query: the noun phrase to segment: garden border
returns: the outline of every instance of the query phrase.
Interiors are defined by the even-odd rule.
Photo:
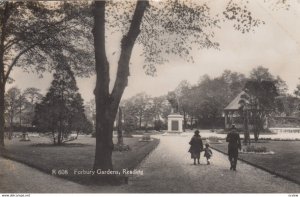
[[[300,181],[298,181],[294,179],[284,175],[280,174],[275,171],[270,170],[266,168],[250,162],[243,159],[239,157],[238,156],[238,160],[239,160],[250,165],[265,171],[271,174],[276,176],[287,180],[297,184],[300,185]],[[214,150],[223,154],[227,155],[229,154],[225,152],[214,147],[210,147]]]
[[[50,176],[54,176],[54,177],[75,183],[82,185],[85,185],[81,183],[65,177],[63,176],[55,176],[51,174],[51,172],[43,168],[38,165],[35,165],[30,162],[27,162],[21,159],[19,159],[13,156],[9,156],[10,153],[9,152],[5,147],[3,150],[0,150],[0,157],[4,158],[5,159],[20,163],[36,170]],[[155,143],[153,147],[149,152],[139,159],[137,159],[134,165],[128,167],[129,170],[131,170],[139,166],[153,151],[157,148],[160,143],[160,139],[156,138],[157,142],[152,142],[155,140],[151,141],[151,142]],[[138,141],[138,143],[144,143],[142,142]],[[127,176],[128,178],[131,176]],[[128,181],[127,183],[124,184],[128,184]]]

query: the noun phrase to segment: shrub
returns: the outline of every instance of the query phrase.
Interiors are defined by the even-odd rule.
[[[253,146],[248,146],[244,149],[242,150],[245,152],[259,152],[257,153],[267,152],[267,148],[265,147],[258,147],[251,145]]]
[[[300,139],[298,138],[275,138],[272,140],[277,141],[299,141]]]
[[[164,123],[164,122],[160,120],[156,120],[155,122],[154,120],[154,130],[158,131],[163,130],[167,128],[167,124]]]
[[[214,142],[219,142],[219,140],[223,139],[221,137],[213,136],[209,136],[208,139],[209,141]]]
[[[266,138],[264,137],[262,137],[258,140],[262,141],[260,140],[271,140],[271,138],[270,137]]]
[[[118,151],[120,152],[125,151],[129,151],[132,149],[128,146],[130,145],[120,144],[115,144],[114,147],[113,151]]]
[[[143,135],[142,137],[142,141],[150,141],[151,139],[150,135]]]

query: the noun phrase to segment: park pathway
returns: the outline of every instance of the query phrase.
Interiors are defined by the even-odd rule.
[[[189,147],[188,143],[191,137],[189,133],[189,136],[157,136],[161,140],[159,146],[136,168],[143,171],[144,175],[130,177],[128,185],[116,186],[85,186],[63,179],[52,176],[44,173],[20,163],[2,158],[0,156],[0,193],[54,193],[121,193],[165,193],[179,192],[190,193],[261,193],[267,192],[270,193],[300,193],[300,186],[296,184],[270,174],[264,171],[244,163],[238,162],[237,172],[230,171],[227,157],[219,152],[213,151],[212,165],[207,166],[202,154],[201,161],[201,165],[194,166],[187,151]]]
[[[136,176],[131,178],[128,186],[123,186],[124,192],[162,193],[166,192],[170,193],[175,192],[193,193],[197,192],[204,193],[255,193],[300,193],[300,187],[299,185],[273,175],[242,162],[238,161],[238,166],[236,172],[229,170],[229,163],[226,155],[213,151],[212,165],[206,165],[206,161],[202,152],[200,165],[192,165],[193,162],[188,153],[189,143],[191,133],[187,136],[159,136],[161,141],[157,149],[152,152],[147,159],[142,162],[138,168],[144,172],[144,176]]]

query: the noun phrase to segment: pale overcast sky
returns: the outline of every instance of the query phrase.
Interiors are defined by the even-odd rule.
[[[131,73],[128,86],[125,90],[123,98],[127,98],[135,94],[143,91],[153,96],[157,96],[165,94],[175,88],[179,82],[186,79],[194,85],[202,75],[207,74],[213,77],[218,76],[226,69],[243,73],[247,75],[251,69],[260,65],[269,68],[270,72],[275,75],[280,75],[281,78],[286,81],[289,87],[291,93],[299,82],[300,72],[300,0],[290,0],[291,4],[290,10],[278,9],[270,9],[270,3],[266,3],[262,0],[250,0],[249,7],[254,16],[266,22],[266,24],[257,28],[254,33],[243,34],[234,30],[231,23],[227,23],[223,24],[221,29],[216,32],[216,39],[220,44],[220,50],[205,50],[193,51],[195,63],[188,63],[182,60],[175,58],[164,65],[157,65],[157,77],[146,76],[142,67],[143,63],[143,59],[140,55],[139,50],[139,46],[135,46],[131,60]],[[24,89],[28,87],[35,87],[40,88],[44,94],[50,85],[52,74],[45,74],[43,79],[39,79],[36,75],[24,73],[19,69],[13,69],[12,76],[16,81],[12,84],[8,85],[7,88],[14,86]],[[93,89],[95,85],[95,77],[80,79],[77,82],[81,93],[85,101],[89,101],[93,96]],[[215,12],[221,11],[225,1],[216,0],[210,0],[209,4]],[[114,50],[120,43],[116,42],[107,49],[109,59]],[[111,78],[113,82],[115,69],[113,66]],[[117,65],[112,60],[111,65]]]

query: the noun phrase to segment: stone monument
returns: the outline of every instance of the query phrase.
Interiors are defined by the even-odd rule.
[[[168,100],[170,103],[172,107],[172,110],[170,115],[168,115],[168,133],[179,133],[179,134],[183,132],[183,116],[179,114],[178,106],[178,102],[176,98],[176,97],[172,96],[168,98]]]
[[[170,113],[172,114],[168,115],[168,132],[180,133],[183,132],[183,123],[182,125],[183,120],[183,116],[177,113]]]

